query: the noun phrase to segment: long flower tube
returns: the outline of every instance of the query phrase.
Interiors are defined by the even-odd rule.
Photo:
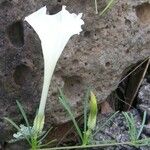
[[[54,15],[48,15],[46,12],[46,7],[44,7],[40,9],[32,14],[26,17],[25,20],[26,21],[30,24],[38,35],[41,41],[42,51],[43,51],[44,65],[44,81],[43,86],[39,108],[37,116],[35,118],[33,127],[37,132],[41,132],[43,128],[44,124],[44,116],[46,102],[49,89],[50,82],[57,62],[64,48],[72,35],[78,34],[82,31],[81,27],[84,23],[82,19],[81,20],[82,15],[81,13],[77,15],[73,13],[72,14],[68,12],[65,8],[66,8],[66,6],[62,6],[62,10],[56,14]]]

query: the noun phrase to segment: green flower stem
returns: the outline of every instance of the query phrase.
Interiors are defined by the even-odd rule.
[[[108,144],[110,143],[103,144],[91,145],[87,145],[83,146],[85,145],[78,146],[74,146],[62,147],[57,147],[51,148],[39,149],[42,150],[65,150],[76,149],[80,149],[85,148],[83,149],[87,148],[91,148],[102,147],[114,146],[125,145],[130,145],[135,146],[135,144],[131,142],[124,142],[120,143],[112,143]],[[143,141],[143,140],[137,140],[136,143],[144,142]],[[138,144],[143,146],[147,144],[140,144]]]
[[[84,136],[83,140],[83,144],[81,145],[85,146],[89,144],[89,140],[91,133],[92,135],[92,131],[93,130],[89,129],[85,132],[83,138]]]

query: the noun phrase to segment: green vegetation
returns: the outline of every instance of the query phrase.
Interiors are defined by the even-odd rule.
[[[87,119],[87,105],[86,105],[88,100],[88,96],[86,97],[85,101],[84,110],[84,129],[82,133],[81,128],[80,130],[79,126],[72,111],[71,110],[70,106],[65,96],[62,91],[61,89],[60,91],[60,95],[59,99],[61,103],[64,107],[68,113],[72,121],[79,136],[82,142],[82,145],[86,145],[89,144],[89,141],[92,134],[92,132],[94,129],[96,125],[97,115],[97,101],[95,95],[94,96],[93,92],[90,92],[90,98],[89,107],[89,111],[88,122]],[[88,93],[87,96],[88,94],[89,95]]]
[[[141,129],[137,129],[136,124],[136,122],[132,114],[131,113],[123,112],[123,114],[125,118],[129,129],[130,141],[122,142],[118,143],[118,142],[111,140],[113,141],[102,141],[104,142],[99,141],[100,144],[91,145],[87,143],[87,145],[80,144],[82,145],[78,146],[72,146],[62,147],[58,147],[42,149],[43,150],[62,150],[77,149],[94,148],[98,147],[102,147],[117,146],[128,145],[137,147],[142,146],[150,146],[150,138],[141,139],[139,138],[144,126],[146,118],[146,112],[144,112],[142,124],[140,128]],[[118,112],[117,112],[113,114],[102,127],[99,128],[101,129],[106,125],[107,125],[109,121],[113,121],[112,120]],[[66,105],[65,107],[63,103],[63,105],[66,109]],[[93,135],[95,135],[94,133]],[[68,109],[68,106],[67,107]]]
[[[146,139],[148,138],[142,140],[142,142],[140,139],[139,139],[146,121],[146,112],[145,110],[143,117],[143,119],[140,129],[137,128],[136,122],[134,118],[132,113],[123,112],[123,114],[126,120],[129,130],[129,132],[128,130],[130,136],[130,140],[132,144],[133,145],[137,147],[141,145],[141,144],[146,145],[148,144],[148,140],[150,145],[150,139]],[[140,140],[140,142],[138,141]]]
[[[20,125],[20,127],[12,120],[6,117],[5,116],[5,120],[9,122],[13,127],[14,125],[14,128],[16,128],[18,132],[17,133],[15,137],[15,139],[10,140],[10,144],[11,143],[21,140],[26,139],[26,140],[30,146],[32,150],[36,150],[43,147],[48,146],[52,143],[56,141],[57,140],[53,140],[45,144],[42,144],[42,142],[51,130],[53,128],[50,128],[47,132],[43,132],[40,134],[39,134],[35,131],[34,130],[29,124],[26,114],[21,104],[17,101],[17,105],[20,111],[20,112],[24,119],[27,127],[23,126],[25,125]]]
[[[27,127],[22,128],[22,126],[19,127],[15,122],[8,118],[4,119],[6,120],[16,128],[18,132],[17,131],[18,138],[11,140],[10,143],[25,139],[26,139],[32,150],[42,149],[43,150],[60,150],[75,149],[101,147],[115,146],[124,145],[128,145],[137,147],[142,146],[150,146],[150,138],[140,139],[140,136],[143,130],[144,124],[145,126],[146,116],[146,112],[144,112],[142,123],[139,129],[136,127],[136,123],[135,119],[131,113],[123,112],[123,114],[126,120],[127,125],[129,129],[129,131],[130,141],[123,142],[119,143],[115,141],[99,141],[99,144],[92,144],[91,146],[91,141],[90,141],[94,135],[95,135],[101,130],[111,121],[112,121],[118,112],[116,112],[109,118],[107,120],[94,134],[93,131],[96,125],[97,115],[97,111],[98,111],[97,107],[97,103],[95,95],[91,92],[87,91],[86,97],[84,101],[84,129],[80,128],[78,122],[77,122],[73,113],[71,110],[69,103],[62,91],[61,89],[60,92],[60,96],[59,98],[60,102],[68,113],[74,125],[75,129],[81,140],[80,145],[78,146],[61,147],[47,148],[43,148],[49,146],[54,142],[57,140],[53,140],[45,144],[41,144],[43,143],[43,141],[51,130],[53,128],[50,128],[47,132],[43,132],[40,135],[35,132],[34,131],[29,124],[27,117],[23,108],[19,102],[17,100],[17,105],[25,121]],[[90,101],[88,102],[89,98],[90,96]],[[89,104],[89,107],[86,106]]]

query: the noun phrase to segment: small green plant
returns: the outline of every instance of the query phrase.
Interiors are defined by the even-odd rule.
[[[119,146],[117,145],[129,145],[137,147],[142,146],[150,146],[150,138],[140,139],[140,136],[144,127],[146,119],[146,110],[144,113],[142,123],[140,128],[139,130],[136,126],[136,122],[134,118],[132,113],[123,112],[123,114],[126,120],[128,128],[129,128],[130,141],[129,141],[118,143],[115,141],[102,141],[104,142],[99,141],[99,144],[91,145],[90,144],[90,138],[96,134],[98,132],[106,125],[107,125],[109,121],[113,121],[112,120],[118,112],[116,112],[101,126],[99,130],[97,130],[93,135],[92,132],[94,128],[95,128],[97,116],[97,103],[95,95],[91,92],[90,91],[90,96],[89,109],[87,107],[89,94],[87,94],[87,95],[84,102],[84,128],[83,133],[75,119],[74,115],[70,108],[70,106],[66,98],[61,90],[60,91],[60,95],[59,99],[62,104],[69,114],[74,124],[76,130],[82,142],[80,146],[59,147],[49,148],[42,148],[48,146],[52,143],[56,141],[57,140],[53,140],[45,144],[42,144],[45,138],[51,130],[53,128],[51,128],[46,132],[43,131],[42,134],[37,136],[36,131],[35,133],[33,129],[30,125],[24,110],[20,103],[17,100],[17,105],[25,121],[27,128],[23,125],[18,126],[15,122],[8,118],[4,118],[18,130],[17,134],[14,134],[15,139],[11,140],[10,143],[15,142],[19,140],[26,139],[32,150],[38,150],[36,149],[47,150],[57,150],[78,149],[96,147]],[[87,116],[89,110],[89,113],[88,118]]]
[[[146,119],[146,112],[144,112],[142,123],[140,129],[137,129],[136,126],[136,122],[132,114],[130,113],[123,112],[123,114],[125,117],[127,124],[129,128],[130,141],[120,142],[120,143],[113,140],[109,141],[100,141],[98,142],[100,143],[91,145],[88,143],[86,143],[86,145],[82,143],[82,144],[78,146],[74,146],[60,147],[51,148],[41,149],[44,150],[62,150],[77,149],[94,148],[103,147],[127,145],[138,147],[141,146],[150,146],[150,138],[140,139],[140,136],[142,132]],[[62,102],[61,102],[69,114],[68,109],[71,111],[69,105],[66,106],[66,102],[67,104],[68,102],[65,97],[64,99],[64,95],[61,91],[61,98],[60,98]],[[108,124],[109,121],[113,121],[112,120],[116,115],[119,112],[115,112],[103,125],[103,126],[101,126],[99,130],[103,129],[103,127]],[[77,123],[74,119],[75,123],[76,122],[74,125],[78,133],[78,129],[82,136],[85,133],[82,133],[79,127],[80,126],[76,127]],[[92,135],[93,137],[97,132]],[[73,116],[72,121],[74,118]],[[73,114],[72,111],[71,114]],[[63,101],[62,99],[63,96]]]
[[[143,117],[142,123],[140,128],[139,130],[136,126],[136,122],[132,113],[123,112],[123,114],[126,120],[128,128],[129,128],[129,132],[128,130],[130,136],[130,140],[134,146],[138,147],[139,145],[144,144],[148,144],[147,141],[148,143],[148,139],[143,139],[139,144],[139,139],[144,127],[146,120],[146,112],[145,110]]]
[[[26,140],[31,147],[32,150],[36,150],[43,147],[47,146],[56,141],[57,140],[53,140],[45,144],[42,144],[43,141],[51,130],[53,128],[51,128],[46,132],[43,131],[40,135],[36,134],[38,133],[34,131],[34,128],[29,125],[29,121],[28,120],[25,112],[21,104],[17,101],[16,100],[17,104],[17,105],[25,121],[26,125],[27,126],[21,125],[20,126],[20,127],[12,120],[10,118],[6,117],[4,119],[10,123],[10,124],[16,128],[18,132],[15,134],[14,135],[14,139],[10,140],[9,143],[11,143],[21,140],[26,139]]]
[[[88,112],[87,105],[89,103],[87,103],[89,96],[89,94],[87,94],[87,95],[84,102],[85,102],[84,107],[84,129],[82,133],[81,128],[80,130],[79,126],[72,111],[71,110],[70,106],[67,99],[63,93],[61,89],[58,91],[60,91],[60,95],[59,99],[61,103],[64,107],[68,113],[72,121],[79,136],[82,142],[82,145],[86,145],[89,144],[89,141],[92,134],[92,132],[94,129],[96,125],[97,115],[97,101],[95,96],[92,91],[91,93],[90,91],[90,99],[89,106],[89,110],[88,121],[87,118],[87,110]]]

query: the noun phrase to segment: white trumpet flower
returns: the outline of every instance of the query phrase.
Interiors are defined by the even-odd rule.
[[[73,13],[72,14],[68,12],[65,8],[67,6],[63,6],[61,11],[54,15],[50,15],[46,14],[46,7],[44,7],[40,9],[32,14],[26,17],[25,20],[26,21],[31,25],[38,35],[41,41],[42,51],[43,49],[44,65],[44,80],[41,98],[38,113],[34,121],[34,127],[36,123],[36,128],[40,128],[37,130],[41,130],[43,129],[44,121],[44,114],[46,102],[47,97],[50,83],[56,64],[64,48],[71,36],[75,35],[73,34],[78,34],[82,31],[81,27],[84,23],[82,19],[81,20],[82,15],[81,13],[77,15]],[[42,124],[43,121],[43,126]]]

